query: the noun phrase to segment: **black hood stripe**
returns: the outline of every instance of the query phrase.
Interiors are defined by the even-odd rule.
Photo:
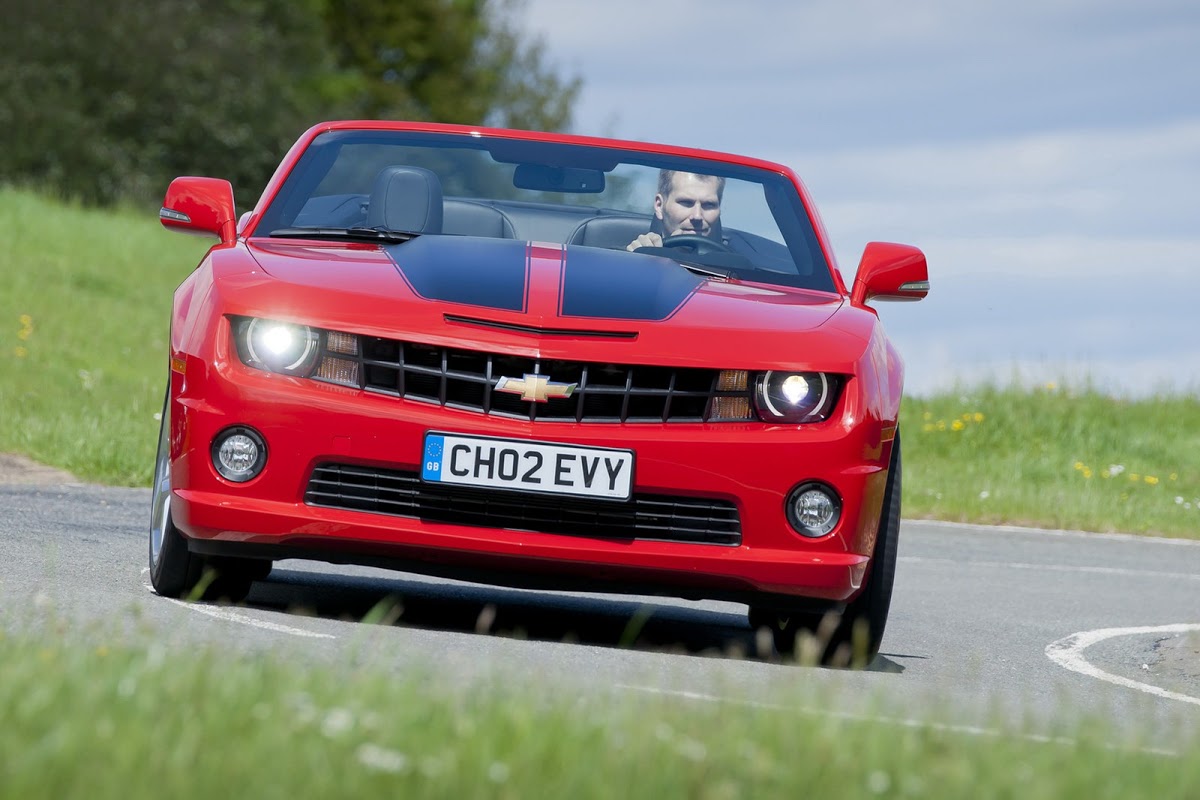
[[[515,240],[484,239],[472,237],[423,236],[416,239],[383,248],[410,289],[423,299],[525,313],[528,308],[529,249],[527,243]]]
[[[675,315],[705,282],[668,258],[581,246],[542,245],[525,241],[432,235],[382,247],[411,291],[423,299],[498,310],[549,316],[638,321],[663,321]],[[536,309],[530,306],[536,265],[538,286]],[[553,280],[549,261],[557,256]]]
[[[568,246],[561,291],[560,316],[610,319],[660,321],[670,318],[685,304],[704,282],[703,278],[684,269],[670,259],[581,246]]]

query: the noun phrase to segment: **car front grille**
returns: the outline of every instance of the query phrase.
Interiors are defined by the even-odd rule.
[[[623,540],[648,540],[735,546],[741,543],[740,517],[734,503],[703,498],[637,493],[627,503],[557,495],[552,497],[505,491],[440,486],[423,482],[417,472],[332,463],[315,467],[304,497],[309,505],[415,518],[462,525],[525,530],[546,533],[600,537]]]
[[[683,368],[551,360],[435,346],[374,337],[361,337],[357,355],[359,388],[400,398],[517,419],[608,423],[738,421],[750,418],[749,394],[744,382],[739,390],[720,385],[720,370],[701,368]],[[496,388],[503,376],[518,384],[528,381],[542,375],[560,389],[575,384],[570,396],[545,398],[538,402]],[[729,401],[718,403],[721,398],[740,398],[733,403],[743,412],[731,414]]]

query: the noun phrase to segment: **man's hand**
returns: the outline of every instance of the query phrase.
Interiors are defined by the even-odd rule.
[[[640,235],[626,247],[627,251],[634,251],[643,247],[662,247],[663,240],[659,234],[651,232]]]

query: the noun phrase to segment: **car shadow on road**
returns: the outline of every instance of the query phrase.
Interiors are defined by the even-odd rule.
[[[275,568],[268,580],[256,583],[245,605],[294,615],[514,638],[734,659],[785,662],[773,649],[768,633],[751,630],[743,606],[729,605],[729,609],[683,605],[651,598],[628,598],[604,595],[575,595],[450,582],[437,582],[390,576],[329,574]],[[881,654],[866,668],[871,671],[899,673],[905,668]]]

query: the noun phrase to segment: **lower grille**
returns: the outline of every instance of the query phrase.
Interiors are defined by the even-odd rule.
[[[736,506],[730,502],[699,498],[637,493],[626,503],[560,496],[548,497],[521,493],[440,486],[422,482],[417,472],[338,464],[322,464],[314,469],[305,494],[305,502],[310,505],[415,518],[454,524],[628,540],[648,540],[736,546],[741,543],[740,520]]]

